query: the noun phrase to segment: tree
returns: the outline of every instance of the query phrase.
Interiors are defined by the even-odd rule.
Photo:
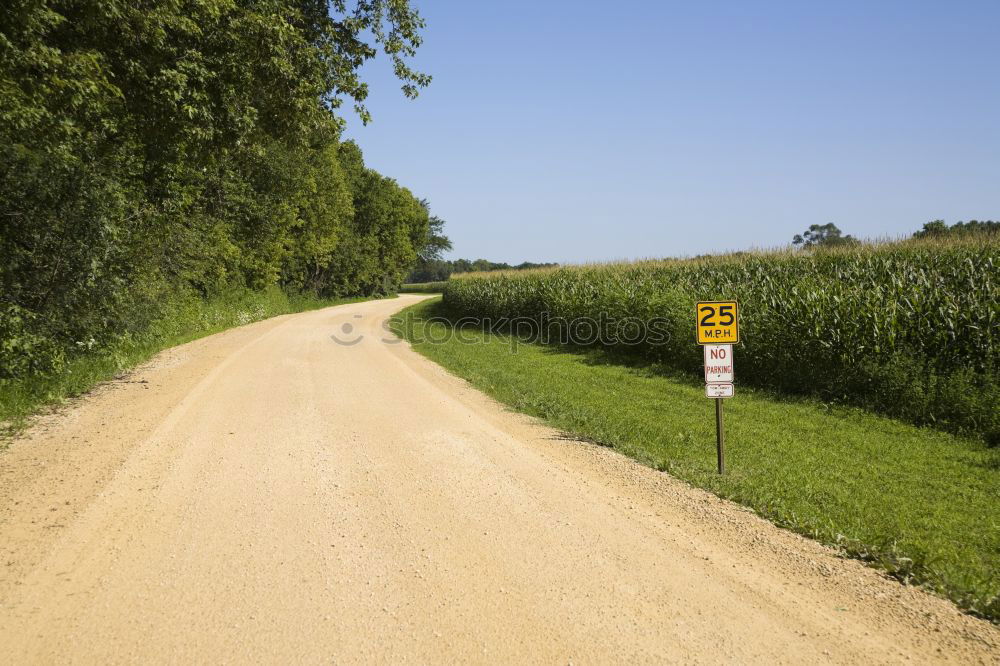
[[[388,293],[398,288],[406,274],[413,266],[428,234],[429,216],[427,208],[408,190],[393,180],[365,167],[360,149],[352,141],[340,145],[340,162],[352,195],[353,213],[342,229],[342,239],[322,273],[320,292],[324,294],[355,294],[368,295]]]
[[[925,223],[920,231],[916,232],[912,235],[916,238],[942,236],[947,235],[950,230],[950,228],[944,220],[938,219]]]
[[[813,224],[802,234],[796,234],[793,238],[792,244],[805,248],[820,247],[824,248],[856,244],[860,241],[850,235],[844,236],[839,228],[833,222],[823,225]]]
[[[422,246],[418,251],[419,262],[425,264],[432,261],[441,259],[443,253],[452,249],[452,244],[449,238],[443,232],[445,221],[437,216],[429,214],[430,204],[427,199],[422,199],[419,204],[429,213],[427,233],[422,240]]]
[[[445,280],[449,272],[446,268],[447,263],[442,260],[443,253],[452,249],[452,244],[450,240],[444,233],[444,220],[437,216],[430,214],[430,202],[426,199],[422,199],[419,203],[428,216],[428,220],[425,234],[414,242],[417,249],[417,260],[416,264],[407,277],[407,282],[423,282]]]

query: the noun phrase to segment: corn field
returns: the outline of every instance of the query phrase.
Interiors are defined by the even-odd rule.
[[[433,282],[415,283],[404,283],[398,290],[399,293],[440,293],[444,291],[447,281],[431,281]]]
[[[448,282],[444,303],[456,315],[495,319],[525,317],[545,322],[571,322],[580,318],[599,319],[608,330],[599,342],[693,374],[701,374],[701,353],[695,342],[695,301],[738,299],[742,343],[736,349],[737,382],[870,408],[899,418],[983,438],[995,446],[1000,440],[1000,383],[998,379],[1000,331],[1000,240],[986,239],[885,243],[809,253],[792,251],[745,253],[706,258],[583,266],[505,274],[468,274]],[[670,335],[666,344],[624,344],[614,336],[619,322],[660,318]]]

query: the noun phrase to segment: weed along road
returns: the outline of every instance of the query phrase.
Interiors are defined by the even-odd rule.
[[[0,456],[0,663],[239,663],[462,662],[998,663],[1000,629],[959,612],[948,602],[899,584],[806,539],[776,528],[747,511],[597,446],[577,442],[503,409],[391,337],[382,326],[390,314],[425,297],[406,296],[267,320],[168,350],[124,380],[110,384],[58,414],[44,418]]]

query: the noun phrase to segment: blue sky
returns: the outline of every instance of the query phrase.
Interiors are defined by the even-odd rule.
[[[816,2],[638,1],[614,3],[580,0],[414,0],[429,25],[414,65],[435,78],[415,102],[404,99],[384,57],[364,69],[372,88],[368,103],[375,120],[366,127],[350,117],[347,134],[362,146],[367,163],[430,200],[434,212],[444,218],[455,247],[452,257],[571,262],[682,255],[785,244],[812,223],[834,222],[847,233],[865,237],[899,236],[917,230],[926,220],[1000,219],[1000,1]]]

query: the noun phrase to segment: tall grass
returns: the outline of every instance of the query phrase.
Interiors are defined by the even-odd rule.
[[[701,352],[694,342],[694,302],[701,300],[738,299],[742,341],[736,351],[737,381],[782,391],[862,406],[919,424],[930,424],[948,430],[982,437],[995,446],[1000,440],[1000,354],[1000,240],[987,238],[873,244],[822,252],[784,251],[736,254],[716,257],[571,267],[514,274],[472,274],[448,282],[444,303],[457,315],[496,318],[527,317],[544,323],[548,330],[580,318],[599,319],[607,330],[603,342],[695,374],[700,371]],[[660,317],[670,335],[667,344],[626,345],[614,342],[621,323],[637,318],[646,321]]]

